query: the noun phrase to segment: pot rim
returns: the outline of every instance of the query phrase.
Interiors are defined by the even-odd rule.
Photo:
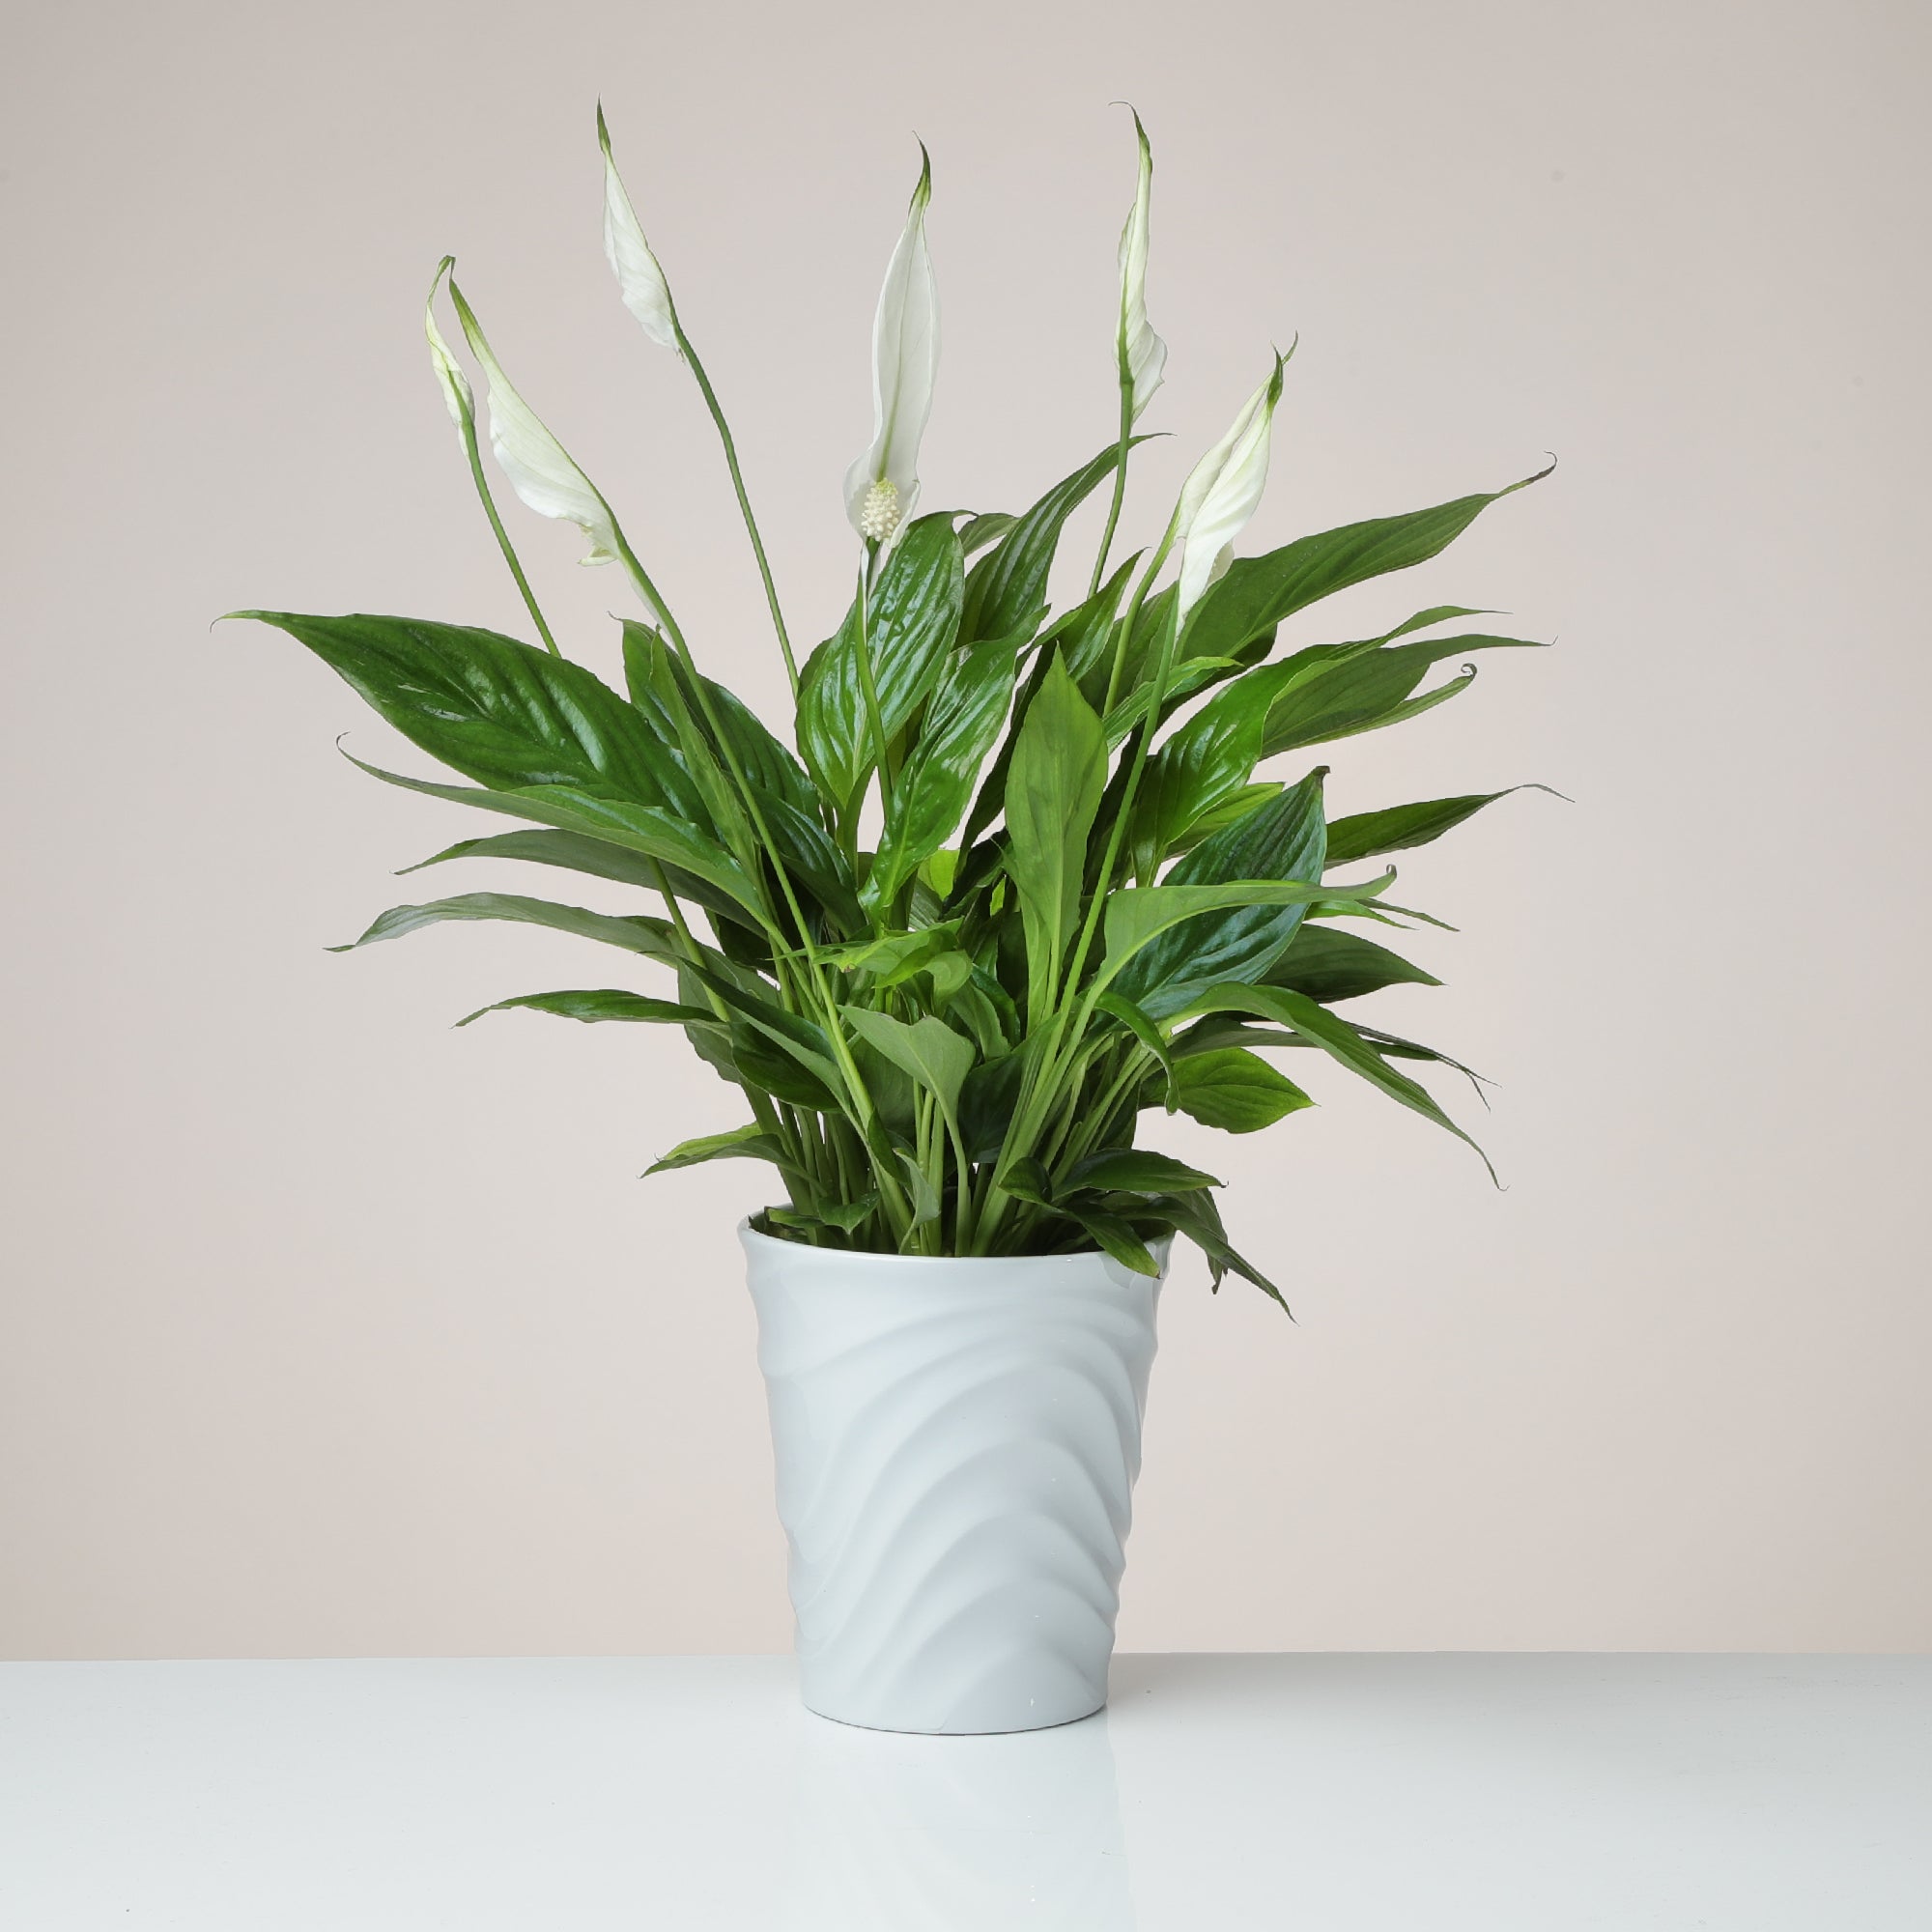
[[[753,1243],[786,1254],[835,1260],[841,1264],[883,1264],[898,1267],[912,1266],[939,1269],[965,1267],[984,1268],[1014,1264],[1034,1266],[1048,1264],[1111,1264],[1131,1275],[1135,1273],[1098,1248],[1055,1255],[913,1256],[865,1251],[821,1249],[765,1235],[752,1228],[750,1215],[738,1221],[735,1233],[749,1252]],[[1167,1235],[1148,1244],[1161,1269],[1161,1276],[1141,1278],[1156,1281],[1164,1277],[1171,1258],[1172,1236]]]

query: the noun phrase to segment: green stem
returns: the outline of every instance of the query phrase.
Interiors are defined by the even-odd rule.
[[[703,677],[697,669],[682,631],[625,538],[615,533],[620,558],[646,603],[662,619],[665,632],[686,671],[701,710],[765,849],[797,929],[829,1040],[857,1112],[857,1125],[875,1156],[874,1168],[889,1217],[910,1225],[911,1208],[903,1189],[887,1165],[892,1158],[889,1140],[852,1056],[805,916],[777,845],[727,733],[724,730]]]
[[[1099,589],[1122,507],[1132,440],[1132,385],[1127,371],[1121,371],[1121,400],[1119,445],[1111,502],[1099,549],[1089,582],[1088,595],[1093,597]]]
[[[704,367],[673,314],[673,325],[678,345],[695,378],[720,436],[728,469],[758,569],[794,698],[799,689],[799,673],[779,601],[775,583],[742,474],[734,440]]]
[[[553,656],[562,655],[535,599],[533,592],[498,513],[482,466],[473,414],[466,411],[462,420],[463,439],[472,479],[499,548],[536,628],[545,645]]]

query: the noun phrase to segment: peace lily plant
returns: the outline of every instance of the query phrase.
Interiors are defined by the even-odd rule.
[[[1120,246],[1115,438],[1020,514],[921,511],[920,450],[938,373],[938,300],[926,232],[928,161],[890,261],[873,328],[873,436],[843,480],[857,545],[853,600],[832,635],[798,661],[724,412],[616,167],[601,110],[604,245],[622,299],[649,340],[684,361],[714,422],[796,703],[791,748],[712,677],[609,502],[510,381],[445,258],[425,319],[431,360],[480,501],[538,641],[418,619],[247,611],[306,644],[459,784],[361,766],[385,782],[525,822],[526,828],[467,838],[424,861],[521,860],[644,895],[621,913],[488,891],[387,910],[358,947],[454,920],[518,921],[583,936],[649,970],[643,984],[530,993],[483,1009],[671,1026],[746,1099],[745,1124],[672,1149],[651,1173],[734,1155],[770,1162],[786,1193],[753,1227],[810,1247],[928,1256],[1037,1256],[1095,1248],[1151,1276],[1162,1236],[1184,1233],[1224,1271],[1278,1291],[1229,1244],[1208,1173],[1136,1143],[1165,1112],[1246,1134],[1312,1104],[1276,1062],[1329,1064],[1455,1134],[1462,1131],[1403,1065],[1457,1062],[1336,1009],[1391,984],[1438,982],[1360,929],[1426,920],[1390,902],[1395,871],[1366,863],[1433,840],[1504,794],[1464,794],[1327,819],[1322,766],[1293,754],[1428,712],[1469,687],[1472,654],[1527,640],[1453,629],[1475,611],[1435,605],[1368,639],[1282,645],[1280,628],[1331,594],[1434,557],[1508,488],[1321,532],[1246,559],[1234,554],[1264,488],[1287,358],[1276,353],[1148,545],[1114,560],[1133,455],[1167,355],[1147,313],[1151,156],[1137,115],[1138,183]],[[525,507],[581,529],[587,564],[616,564],[639,608],[622,620],[623,693],[565,657],[503,523],[483,458],[475,388],[436,317],[443,295],[482,384],[489,453]],[[1048,600],[1067,519],[1095,492],[1107,493],[1104,530],[1065,609]]]

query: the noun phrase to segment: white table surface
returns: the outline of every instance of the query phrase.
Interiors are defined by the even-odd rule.
[[[0,1666],[0,1923],[13,1932],[166,1926],[208,1932],[388,1932],[389,1927],[533,1932],[1078,1928],[1083,1932],[1348,1932],[1685,1927],[1777,1932],[1921,1932],[1932,1925],[1932,1659],[1324,1655],[1121,1658],[1108,1714],[1054,1732],[988,1739],[904,1739],[838,1727],[796,1707],[790,1661],[778,1658],[14,1664]]]

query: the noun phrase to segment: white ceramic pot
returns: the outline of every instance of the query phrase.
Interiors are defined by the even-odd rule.
[[[882,1730],[932,1733],[1006,1732],[1052,1726],[1087,1716],[1103,1706],[1155,1330],[1158,1283],[1099,1255],[942,1260],[831,1252],[775,1239],[741,1226],[771,1409],[779,1511],[788,1541],[803,1702],[824,1717]]]

